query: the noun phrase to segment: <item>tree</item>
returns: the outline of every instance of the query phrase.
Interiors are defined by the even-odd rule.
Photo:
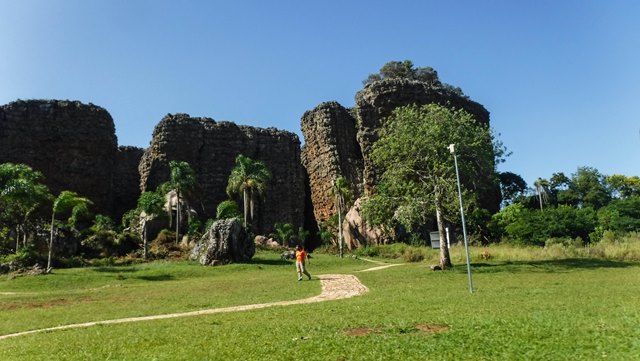
[[[576,206],[581,207],[591,207],[596,210],[608,204],[611,200],[611,194],[605,185],[604,177],[597,169],[590,167],[579,167],[577,171],[572,176],[569,188],[577,194],[578,200]]]
[[[618,174],[607,176],[604,179],[605,185],[609,188],[611,192],[613,197],[622,199],[632,197],[636,197],[640,196],[640,177],[636,176],[626,176]]]
[[[510,172],[501,172],[497,174],[500,184],[501,193],[502,197],[502,202],[504,206],[512,204],[524,195],[527,189],[527,185],[523,178],[517,174]]]
[[[426,83],[432,87],[441,87],[442,85],[438,77],[437,71],[436,71],[431,67],[426,67],[414,68],[413,62],[409,60],[402,61],[391,61],[384,64],[378,73],[370,74],[363,82],[364,85],[383,79],[409,79],[418,80]]]
[[[155,218],[163,212],[164,198],[159,192],[143,192],[138,199],[137,204],[137,213],[141,221],[141,237],[143,241],[143,258],[147,259],[148,243],[147,222]]]
[[[603,207],[598,210],[598,217],[599,225],[604,230],[608,230],[616,232],[640,232],[640,196],[633,196],[625,198],[613,200],[607,206]]]
[[[410,230],[414,224],[426,224],[435,213],[441,240],[446,240],[444,220],[457,218],[458,203],[455,171],[453,159],[448,147],[451,143],[455,143],[460,172],[468,179],[486,178],[487,173],[495,174],[495,157],[502,155],[494,153],[494,145],[492,131],[488,127],[477,123],[470,114],[462,110],[453,110],[433,104],[420,107],[412,106],[397,108],[379,130],[379,140],[374,144],[371,156],[374,164],[382,170],[381,180],[376,189],[376,193],[365,203],[365,216],[369,222],[375,225],[384,222],[398,222]],[[470,192],[480,192],[484,190],[482,184],[470,182],[464,185],[468,208],[476,201]],[[440,266],[444,269],[452,266],[446,242],[440,242]]]
[[[343,243],[342,218],[348,209],[351,204],[352,200],[352,194],[348,180],[344,177],[341,176],[336,179],[332,187],[332,195],[334,196],[336,212],[338,216],[338,223],[339,245],[339,256],[343,258]]]
[[[176,212],[176,245],[179,241],[179,237],[181,208],[181,200],[182,196],[188,194],[195,189],[197,182],[195,173],[189,164],[184,161],[172,161],[169,163],[170,169],[170,179],[169,184],[172,190],[176,192],[177,199]]]
[[[241,154],[236,157],[235,165],[230,174],[226,191],[231,198],[234,194],[242,194],[243,199],[244,221],[244,226],[246,227],[248,218],[254,219],[254,211],[255,197],[258,195],[264,195],[268,183],[271,179],[271,173],[263,162],[254,160]]]
[[[56,226],[55,228],[56,215],[60,214],[64,212],[71,211],[71,216],[67,219],[67,223],[73,227],[76,223],[79,216],[87,213],[89,205],[93,204],[89,199],[81,197],[76,193],[72,191],[62,191],[53,202],[51,223],[50,232],[50,236],[48,256],[47,267],[47,272],[51,272],[51,261],[53,249],[53,243]]]
[[[27,226],[32,216],[41,206],[50,201],[51,195],[47,187],[39,182],[42,177],[41,173],[24,164],[5,163],[0,165],[0,210],[0,220],[5,219],[10,223],[14,223],[16,228],[16,242],[15,251],[18,252],[19,247],[20,233],[22,233],[23,245],[25,245],[27,236]]]
[[[543,211],[543,204],[548,203],[548,195],[549,183],[546,179],[539,178],[534,182],[535,192],[539,201],[539,206],[541,211]]]

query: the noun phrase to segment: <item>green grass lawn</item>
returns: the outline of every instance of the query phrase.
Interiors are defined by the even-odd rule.
[[[350,299],[239,312],[140,322],[47,332],[0,340],[0,360],[348,360],[640,360],[640,263],[586,259],[539,260],[523,262],[490,260],[473,262],[475,293],[470,295],[465,265],[461,262],[451,271],[431,272],[427,263],[413,263],[372,272],[356,272],[375,265],[361,260],[316,254],[308,268],[313,275],[332,273],[353,273],[371,290],[367,294]],[[191,263],[159,262],[135,266],[57,270],[53,275],[0,279],[0,335],[65,324],[304,298],[319,294],[319,280],[297,282],[293,263],[279,261],[276,254],[259,252],[251,264],[237,264],[210,268]]]

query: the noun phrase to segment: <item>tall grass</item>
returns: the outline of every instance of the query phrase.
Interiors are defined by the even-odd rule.
[[[581,241],[557,239],[549,240],[545,247],[531,246],[517,246],[506,244],[494,244],[484,247],[470,247],[470,257],[472,262],[483,262],[490,259],[497,261],[530,261],[553,260],[572,258],[594,258],[603,260],[640,262],[640,233],[633,232],[622,235],[606,234],[600,242],[593,244],[583,245]],[[371,246],[356,250],[357,255],[363,257],[379,257],[406,262],[416,262],[439,263],[439,250],[423,247],[418,247],[401,243],[396,244]],[[466,263],[466,257],[464,246],[459,243],[450,248],[450,254],[453,263]]]

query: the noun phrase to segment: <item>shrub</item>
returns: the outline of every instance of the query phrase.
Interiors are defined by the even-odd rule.
[[[405,249],[405,250],[402,255],[402,259],[406,262],[411,262],[411,263],[424,261],[425,257],[421,249],[411,247],[413,248],[411,248]]]
[[[160,259],[169,258],[176,258],[180,259],[185,257],[186,255],[183,249],[179,245],[175,243],[175,232],[165,229],[163,229],[154,240],[150,243],[149,252],[152,257]]]

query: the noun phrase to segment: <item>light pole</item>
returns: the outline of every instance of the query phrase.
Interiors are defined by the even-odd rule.
[[[462,199],[459,174],[457,161],[457,157],[455,151],[455,144],[449,144],[448,148],[454,157],[454,162],[455,166],[459,199],[460,211],[463,231],[463,235],[465,247],[467,267],[468,271],[469,284],[470,292],[473,293],[473,284],[471,270],[469,252],[468,247],[468,243],[466,229],[464,214]]]

